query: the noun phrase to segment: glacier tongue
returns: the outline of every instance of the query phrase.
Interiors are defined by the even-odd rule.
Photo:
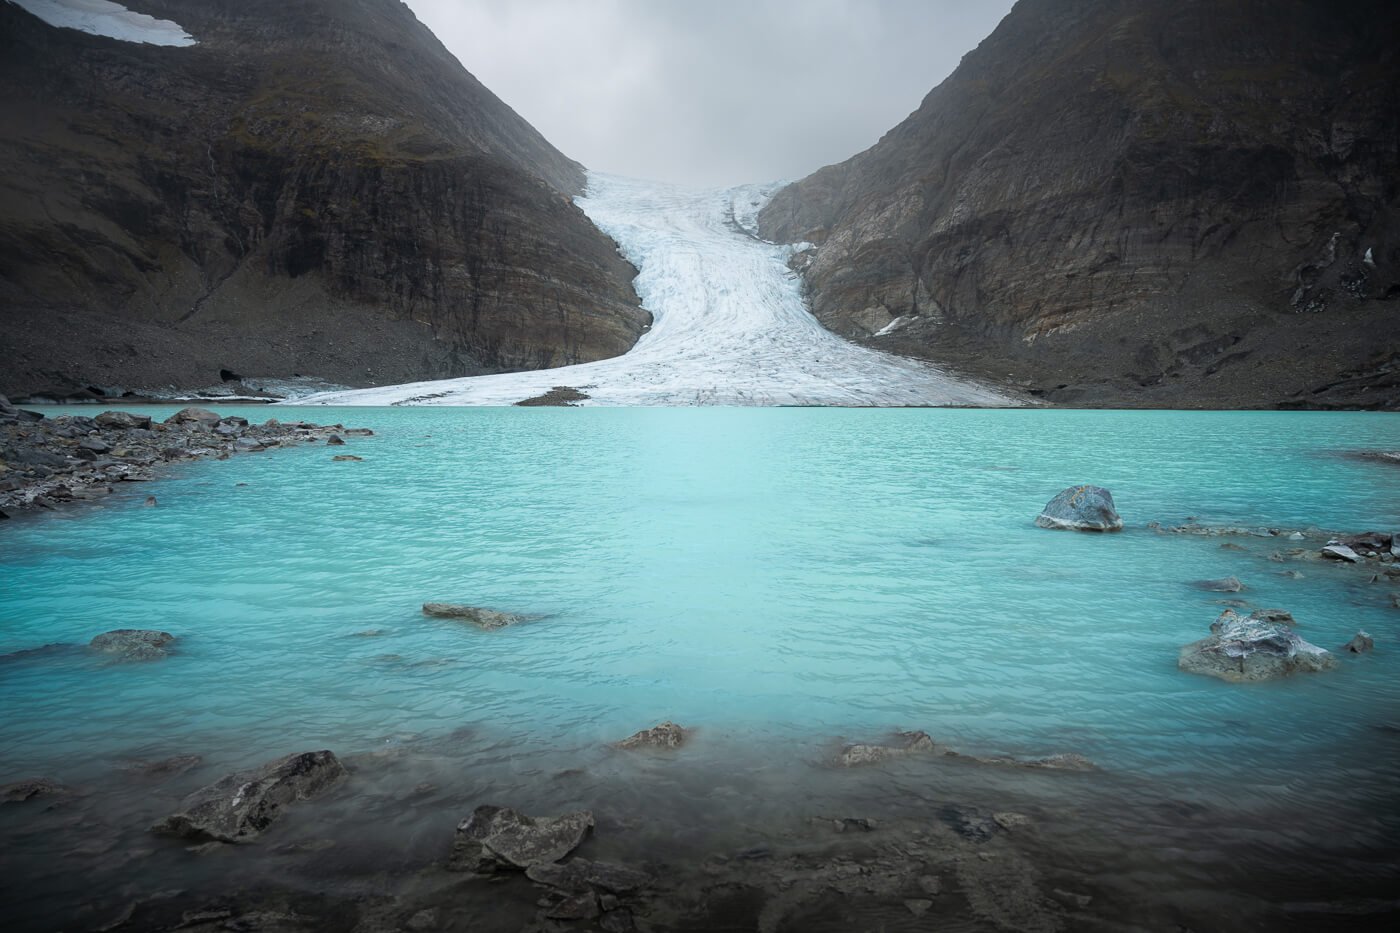
[[[896,406],[907,405],[998,406],[1022,403],[993,389],[958,379],[933,366],[857,346],[825,330],[804,308],[798,277],[785,265],[793,247],[765,243],[754,235],[756,213],[778,185],[699,190],[590,172],[588,194],[576,202],[595,224],[619,243],[622,254],[640,270],[634,287],[655,321],[630,352],[614,359],[544,370],[453,379],[316,395],[295,404],[362,405],[509,405],[559,386],[576,387],[591,397],[582,404],[623,406],[768,405]]]

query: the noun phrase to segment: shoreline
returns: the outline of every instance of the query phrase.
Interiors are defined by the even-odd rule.
[[[346,429],[343,424],[321,425],[303,421],[281,422],[273,418],[256,425],[241,416],[224,416],[204,408],[186,407],[159,423],[147,415],[109,409],[93,416],[65,414],[54,417],[16,407],[0,395],[0,519],[11,517],[8,513],[50,510],[71,502],[99,500],[113,493],[119,484],[155,481],[165,465],[211,459],[227,459],[235,453],[255,453],[275,448],[323,441],[334,447],[345,443],[340,436],[366,436],[374,433],[368,429]],[[155,505],[154,497],[148,497],[147,505]]]

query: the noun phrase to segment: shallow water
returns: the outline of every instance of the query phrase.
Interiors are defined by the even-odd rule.
[[[1400,470],[1343,456],[1346,451],[1400,448],[1400,418],[1382,414],[779,409],[248,409],[246,417],[345,421],[378,432],[340,449],[365,459],[338,463],[319,445],[191,465],[95,506],[10,522],[0,533],[0,653],[86,641],[109,628],[160,628],[180,636],[179,653],[161,663],[111,664],[72,648],[0,662],[0,782],[42,774],[89,788],[126,852],[181,794],[226,772],[289,752],[326,747],[364,763],[358,786],[288,822],[335,837],[339,822],[387,808],[385,825],[356,827],[406,864],[440,857],[456,819],[479,802],[549,809],[590,804],[602,812],[599,846],[695,852],[752,841],[827,812],[913,819],[946,799],[1039,814],[1047,849],[1070,847],[1111,905],[1143,897],[1199,903],[1247,890],[1262,868],[1319,882],[1289,889],[1292,900],[1327,900],[1344,871],[1348,897],[1393,898],[1400,764],[1400,612],[1362,569],[1269,557],[1293,541],[1157,534],[1148,521],[1356,530],[1400,528]],[[1236,686],[1176,670],[1177,647],[1204,636],[1228,595],[1200,591],[1189,582],[1235,574],[1250,605],[1292,610],[1306,639],[1332,649],[1365,628],[1377,649],[1327,674]],[[923,729],[959,752],[1028,756],[1077,751],[1100,765],[1094,775],[1033,773],[945,759],[843,773],[821,766],[839,740],[875,740],[891,729]],[[1128,529],[1108,536],[1037,530],[1032,517],[1062,487],[1086,481],[1111,488]],[[674,759],[610,754],[605,744],[666,718],[699,729],[695,743]],[[491,633],[420,615],[426,600],[458,601],[532,614],[531,623]],[[204,767],[158,787],[111,778],[124,760],[200,753]],[[23,827],[6,848],[59,852],[63,838]],[[1146,868],[1114,849],[1124,837],[1144,840]],[[48,868],[35,889],[50,897],[65,887]],[[435,788],[408,806],[404,791],[426,781]]]

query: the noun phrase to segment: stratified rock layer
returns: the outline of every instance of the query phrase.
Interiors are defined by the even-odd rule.
[[[813,311],[828,328],[878,347],[953,364],[975,375],[1014,380],[1047,400],[1063,404],[1396,407],[1400,393],[1400,144],[1400,6],[1383,0],[1348,3],[1240,0],[1021,0],[1001,24],[915,112],[868,150],[781,190],[759,216],[766,238],[818,245],[795,260],[808,285]]]
[[[121,42],[46,25],[15,5],[0,2],[0,156],[7,168],[0,183],[0,392],[62,394],[85,387],[203,386],[240,372],[260,377],[310,375],[349,385],[370,385],[589,361],[624,353],[649,322],[629,284],[634,271],[569,199],[583,189],[584,173],[478,82],[398,0],[149,0],[140,9],[178,21],[199,43],[184,49]]]

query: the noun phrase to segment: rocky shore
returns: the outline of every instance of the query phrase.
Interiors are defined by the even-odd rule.
[[[325,426],[299,421],[284,423],[272,418],[258,425],[238,416],[226,416],[198,407],[185,408],[159,423],[148,416],[121,411],[104,411],[94,416],[70,414],[49,418],[40,413],[16,407],[0,395],[0,519],[12,511],[53,508],[67,502],[98,499],[113,493],[120,483],[152,481],[166,464],[213,458],[223,460],[236,453],[253,453],[283,446],[319,442],[342,445],[341,435],[370,435],[369,429],[347,429],[339,424]],[[148,497],[147,505],[157,504]]]

